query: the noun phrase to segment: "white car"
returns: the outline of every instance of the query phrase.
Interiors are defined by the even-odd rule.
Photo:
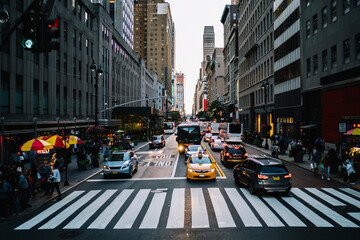
[[[211,144],[214,140],[218,139],[222,140],[221,139],[219,135],[212,135],[208,143],[210,147],[211,145]]]
[[[209,142],[212,136],[212,134],[210,133],[206,133],[204,137],[204,140],[205,142]]]
[[[227,145],[223,140],[219,139],[215,139],[211,144],[211,149],[214,150],[221,150]]]

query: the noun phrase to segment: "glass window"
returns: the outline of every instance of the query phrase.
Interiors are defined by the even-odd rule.
[[[335,45],[331,47],[331,64],[332,68],[338,67],[337,66],[337,46]]]
[[[73,45],[75,49],[76,47],[76,34],[77,36],[76,31],[75,29],[73,32]]]
[[[326,28],[327,26],[327,7],[324,7],[322,10],[322,24],[323,28]]]
[[[63,38],[64,42],[67,42],[68,38],[68,31],[67,33],[68,29],[68,25],[67,22],[64,21],[64,40]]]
[[[1,74],[1,113],[9,113],[10,93],[10,76],[9,72],[6,72],[2,71]]]
[[[23,113],[23,77],[20,75],[16,75],[16,113],[19,114]]]
[[[261,169],[261,173],[288,173],[288,171],[285,166],[281,165],[277,166],[263,166]]]
[[[306,0],[306,7],[309,7],[310,5],[310,0]]]
[[[331,18],[332,22],[335,22],[337,19],[337,11],[336,7],[337,9],[337,4],[336,0],[332,0],[331,3]]]
[[[344,14],[348,14],[346,13],[350,12],[350,7],[351,3],[350,2],[352,1],[348,0],[343,0],[343,8]]]
[[[347,39],[343,41],[343,63],[346,64],[350,62],[350,39]]]
[[[318,22],[317,15],[316,13],[313,17],[313,34],[316,34],[318,30]]]
[[[323,71],[327,71],[328,67],[327,56],[327,50],[323,50],[322,55],[322,67]]]
[[[60,87],[57,83],[56,88],[56,115],[60,116],[58,115],[60,115]]]
[[[357,0],[356,2],[356,6],[360,6],[360,0]]]
[[[307,58],[306,63],[307,63],[306,67],[307,71],[307,76],[308,78],[311,74],[311,62],[310,58]]]
[[[360,33],[359,33],[355,35],[355,56],[357,60],[360,60]]]
[[[317,54],[313,56],[313,73],[315,76],[318,72],[318,55]]]
[[[311,25],[310,24],[310,20],[307,20],[306,23],[306,36],[308,40],[310,37],[310,31]]]
[[[63,103],[63,109],[64,115],[67,115],[68,113],[67,98],[68,97],[67,94],[67,87],[64,87],[64,89],[63,96],[64,94]]]

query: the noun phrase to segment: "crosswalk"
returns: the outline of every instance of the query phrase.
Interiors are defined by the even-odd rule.
[[[175,188],[173,189],[110,189],[106,190],[74,191],[61,201],[57,202],[37,215],[15,228],[15,230],[26,230],[30,229],[47,230],[60,228],[67,229],[172,229],[192,228],[194,229],[221,228],[262,227],[278,228],[283,227],[328,227],[360,228],[360,195],[357,191],[347,188],[336,189],[332,188],[293,188],[288,196],[274,195],[255,196],[250,194],[248,190],[243,188]]]

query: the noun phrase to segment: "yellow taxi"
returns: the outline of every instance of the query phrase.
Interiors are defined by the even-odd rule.
[[[187,179],[193,179],[191,180],[200,179],[216,179],[216,172],[214,163],[211,160],[208,155],[203,155],[202,151],[191,155],[187,162]]]

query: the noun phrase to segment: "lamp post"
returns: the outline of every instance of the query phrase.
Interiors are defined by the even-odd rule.
[[[77,120],[75,116],[73,119],[75,124],[75,128],[74,133],[76,136],[76,126],[77,128],[76,124],[76,120]]]
[[[87,133],[87,140],[89,140],[89,132],[88,134],[89,128],[89,117],[86,118],[86,119],[88,123],[88,124],[87,128],[88,126]]]
[[[57,123],[57,129],[58,127],[57,134],[58,136],[59,134],[59,119],[61,118],[57,117],[56,119]]]
[[[147,136],[147,137],[148,142],[150,138],[149,135],[150,135],[149,131],[150,129],[148,128],[150,128],[149,124],[150,122],[150,118],[149,120],[150,116],[148,113],[147,118],[147,134],[146,132]],[[149,98],[147,94],[145,98],[146,98],[146,107],[148,108],[149,99],[148,101]]]
[[[37,117],[35,117],[33,118],[34,124],[34,137],[36,140],[37,136]]]
[[[264,94],[265,114],[266,121],[265,136],[265,144],[264,148],[267,149],[269,149],[268,140],[268,124],[267,107],[267,93],[269,85],[268,81],[266,80],[262,83],[261,88],[264,89]]]
[[[1,157],[2,165],[3,167],[5,163],[4,156],[4,119],[6,118],[2,117],[1,118],[1,136],[0,140],[1,146],[0,145],[1,149]]]
[[[103,70],[101,66],[101,64],[98,68],[97,66],[94,59],[93,58],[93,62],[91,66],[90,67],[91,71],[95,73],[95,82],[94,86],[95,90],[95,129],[98,125],[98,87],[99,89],[98,81],[99,77],[103,74]]]

